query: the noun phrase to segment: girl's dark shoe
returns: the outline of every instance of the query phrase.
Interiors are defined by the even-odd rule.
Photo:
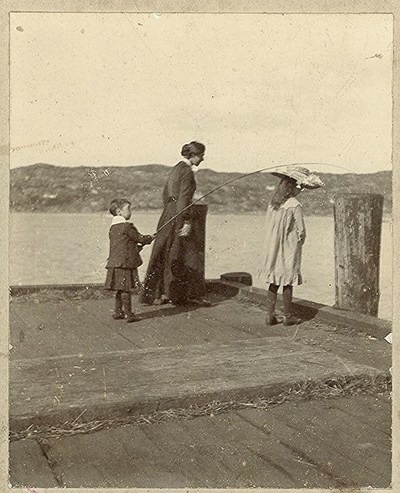
[[[283,325],[288,326],[297,325],[301,323],[301,319],[293,316],[294,315],[289,315],[291,316],[285,316],[283,319]]]
[[[162,305],[170,303],[170,300],[163,295],[159,298],[154,300],[153,305]]]
[[[141,319],[141,318],[136,315],[133,314],[127,318],[127,323],[132,323],[137,322],[143,319]]]
[[[124,319],[125,317],[124,313],[122,312],[115,312],[112,314],[112,318],[117,320]]]
[[[194,298],[188,298],[188,300],[187,300],[189,304],[194,304],[198,306],[204,307],[208,307],[212,305],[210,301],[204,299]]]
[[[279,323],[276,316],[274,315],[271,316],[267,315],[266,320],[266,325],[269,326],[277,325]]]
[[[292,315],[292,308],[293,288],[290,284],[283,287],[283,300],[284,314],[283,325],[287,326],[298,325],[302,320]]]
[[[160,299],[156,299],[155,301],[154,299],[153,305],[163,305],[168,303],[168,300]]]

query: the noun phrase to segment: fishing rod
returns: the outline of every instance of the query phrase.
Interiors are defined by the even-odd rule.
[[[292,164],[286,164],[271,166],[241,175],[237,177],[231,179],[219,185],[192,202],[187,206],[171,218],[158,229],[155,234],[156,235],[163,229],[172,222],[184,212],[198,202],[202,200],[209,195],[213,193],[219,189],[233,182],[252,175],[260,173],[264,171],[273,170],[280,168],[294,166],[302,166],[306,164],[313,166],[327,166],[339,168],[344,169],[348,171],[353,172],[351,169],[343,166],[325,163],[294,163]]]

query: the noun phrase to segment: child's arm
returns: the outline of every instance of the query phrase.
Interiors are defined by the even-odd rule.
[[[136,227],[131,223],[130,222],[127,231],[128,237],[135,242],[138,243],[143,244],[141,245],[149,244],[153,241],[154,237],[153,235],[144,235],[140,234]]]
[[[149,244],[154,240],[155,236],[156,235],[142,235],[142,240],[138,243],[141,243],[143,245]]]
[[[303,216],[302,207],[301,205],[297,205],[295,208],[294,213],[299,242],[302,244],[304,244],[306,237],[306,232],[304,220]]]

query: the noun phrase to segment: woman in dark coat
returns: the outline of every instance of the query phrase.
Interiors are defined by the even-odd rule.
[[[158,233],[155,239],[139,301],[148,304],[161,304],[171,302],[175,304],[183,304],[187,301],[188,283],[188,270],[185,264],[185,258],[186,242],[191,230],[191,208],[189,208]],[[203,144],[194,141],[183,146],[181,153],[183,159],[172,168],[163,191],[163,202],[164,208],[158,224],[157,230],[170,220],[174,216],[191,204],[196,188],[196,182],[191,166],[199,166],[204,158],[205,148]]]

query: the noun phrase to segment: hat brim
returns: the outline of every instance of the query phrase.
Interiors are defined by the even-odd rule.
[[[284,173],[278,172],[271,172],[271,174],[279,178],[289,177],[289,175]]]
[[[309,189],[317,189],[321,187],[321,185],[317,184],[310,184],[304,183],[293,177],[288,174],[281,172],[271,172],[271,174],[281,179],[287,177],[294,179],[302,188]]]

